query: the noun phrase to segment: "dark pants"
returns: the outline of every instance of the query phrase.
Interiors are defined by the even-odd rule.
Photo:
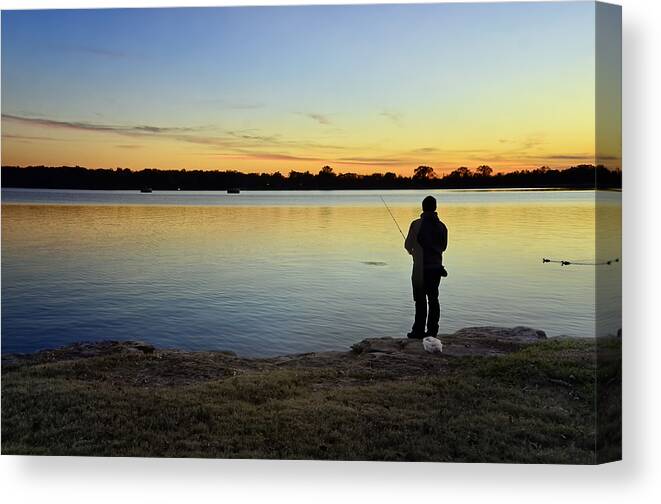
[[[420,286],[413,282],[413,296],[415,304],[415,319],[412,332],[418,334],[425,333],[425,321],[427,328],[427,333],[434,335],[438,334],[440,314],[440,306],[438,298],[439,294],[439,286],[441,278],[441,270],[436,268],[425,268],[423,274],[423,285]],[[427,302],[429,305],[429,312],[427,315]]]

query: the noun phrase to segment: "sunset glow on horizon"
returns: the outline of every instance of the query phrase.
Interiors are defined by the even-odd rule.
[[[2,165],[77,165],[95,168],[240,170],[246,172],[317,171],[326,164],[338,172],[411,174],[417,165],[430,165],[440,174],[464,166],[490,165],[497,172],[546,166],[558,168],[595,161],[595,6],[593,2],[550,3],[447,4],[284,7],[2,11]],[[614,138],[611,150],[598,155],[620,168],[620,143]]]

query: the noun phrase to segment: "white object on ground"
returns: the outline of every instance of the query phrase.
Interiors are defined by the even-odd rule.
[[[437,338],[433,337],[425,337],[422,341],[424,350],[430,353],[442,353],[443,346],[441,341]]]

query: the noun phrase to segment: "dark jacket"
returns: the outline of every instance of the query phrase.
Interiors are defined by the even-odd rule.
[[[416,277],[422,277],[422,270],[429,268],[442,268],[443,264],[443,252],[447,249],[448,235],[448,231],[446,226],[440,221],[436,212],[423,212],[420,219],[415,220],[411,223],[407,237],[405,241],[405,248],[413,257],[413,276],[415,281]]]

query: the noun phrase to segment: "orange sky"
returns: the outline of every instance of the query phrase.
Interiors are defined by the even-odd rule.
[[[111,168],[212,169],[257,172],[316,171],[329,164],[338,172],[373,173],[391,171],[410,176],[417,165],[432,165],[438,174],[463,166],[491,165],[497,172],[547,165],[556,168],[595,162],[595,88],[594,3],[452,4],[221,9],[22,11],[2,13],[2,163],[6,165],[74,165]],[[612,128],[600,145],[601,160],[620,167],[619,128]],[[604,121],[620,124],[615,113]]]

